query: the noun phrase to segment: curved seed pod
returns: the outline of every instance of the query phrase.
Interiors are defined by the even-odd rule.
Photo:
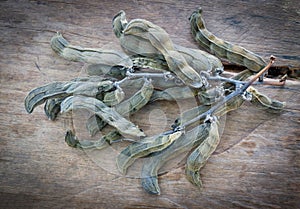
[[[65,92],[65,87],[67,82],[55,82],[50,84],[31,90],[29,93],[26,97],[25,100],[25,108],[28,113],[31,113],[34,109],[37,106],[43,103],[48,99],[54,96],[57,97],[59,96],[64,97],[68,96]]]
[[[147,104],[153,92],[153,86],[151,82],[152,81],[146,80],[145,81],[143,85],[140,90],[136,92],[133,96],[126,100],[118,104],[114,107],[116,112],[124,116],[128,114],[130,115],[134,113],[140,109]],[[104,127],[107,123],[102,120],[97,116],[92,116],[92,117],[88,119],[87,126],[87,128],[92,136],[95,134]],[[135,80],[135,82],[129,82],[129,84],[135,85],[139,84],[141,80]]]
[[[118,105],[115,106],[115,110],[121,114],[124,115],[129,114],[133,114],[147,104],[153,92],[154,87],[153,86],[151,80],[146,79],[141,89],[137,92],[131,97]]]
[[[71,110],[80,109],[86,109],[89,111],[94,113],[99,116],[103,120],[110,125],[116,128],[121,134],[126,136],[127,135],[140,137],[145,135],[141,130],[132,123],[123,117],[117,112],[113,109],[107,106],[102,102],[101,101],[91,97],[73,96],[71,96],[67,98],[61,103],[61,112],[67,112]]]
[[[199,73],[199,72],[203,70],[208,71],[212,71],[213,75],[217,71],[218,73],[222,72],[224,67],[223,66],[220,60],[216,57],[204,51],[196,49],[188,48],[178,45],[174,45],[175,50],[179,52],[185,59],[188,64],[196,71]],[[133,62],[133,67],[140,68],[149,68],[157,70],[168,71],[170,71],[168,66],[166,62],[166,61],[167,60],[155,58],[135,55],[131,58]]]
[[[199,88],[202,87],[202,82],[201,78],[197,72],[192,68],[188,65],[184,58],[179,52],[175,51],[173,44],[169,38],[168,34],[161,28],[155,25],[148,21],[140,19],[136,19],[129,22],[120,37],[120,41],[122,46],[133,53],[156,58],[160,58],[159,54],[161,53],[167,62],[169,67],[170,71],[174,73],[185,83],[195,88]]]
[[[104,95],[103,100],[104,103],[109,106],[114,106],[118,104],[125,98],[125,94],[123,90],[119,87],[116,87],[116,89],[110,92],[108,92]]]
[[[219,133],[218,128],[218,120],[217,122],[215,118],[211,123],[209,133],[207,138],[191,153],[187,159],[186,170],[186,175],[188,180],[195,185],[200,187],[202,186],[202,182],[201,182],[199,170],[204,166],[208,159],[215,150],[218,145],[220,141]]]
[[[195,39],[200,45],[200,46],[204,48],[213,54],[214,54],[220,58],[228,59],[230,62],[244,66],[253,71],[256,72],[260,71],[267,63],[258,55],[240,46],[234,45],[219,38],[215,36],[210,32],[206,29],[204,20],[202,18],[202,9],[200,8],[193,12],[189,19],[190,21],[192,33]]]
[[[199,72],[203,70],[208,71],[212,71],[213,74],[218,73],[222,72],[224,67],[223,66],[220,60],[216,57],[206,52],[201,50],[188,48],[177,45],[174,44],[175,50],[179,52],[190,66],[196,71]],[[158,52],[156,52],[160,54],[158,57],[147,57],[140,55],[133,55],[131,58],[133,63],[133,67],[136,68],[148,68],[161,71],[170,71],[167,63],[165,59],[162,58],[162,56],[159,51]],[[134,53],[138,54],[142,53],[136,52]]]
[[[133,35],[129,34],[125,34],[125,30],[123,34],[119,37],[120,44],[127,54],[132,55],[139,55],[155,59],[159,59],[164,60],[164,58],[162,54],[154,47],[152,45],[149,40]],[[130,21],[129,25],[131,23]]]
[[[113,29],[114,33],[118,38],[123,34],[123,30],[124,30],[127,24],[128,23],[126,19],[125,13],[122,9],[118,14],[115,15],[112,21],[113,25]]]
[[[51,98],[65,98],[72,95],[81,95],[91,97],[95,97],[102,100],[104,93],[111,90],[115,88],[112,81],[107,80],[105,81],[95,82],[81,81],[75,82],[77,81],[63,82],[55,82],[36,88],[29,92],[25,99],[25,108],[28,113],[31,113],[35,107],[43,103],[47,100]]]
[[[157,26],[148,21],[138,19],[129,23],[124,31],[124,34],[127,35],[127,34],[140,37],[145,39],[149,39],[150,43],[163,55],[169,67],[169,70],[177,75],[185,84],[195,88],[202,88],[203,84],[202,80],[198,73],[191,67],[188,64],[185,59],[180,53],[175,50],[174,46],[167,33],[161,28]]]
[[[166,62],[160,51],[155,49],[152,45],[148,39],[142,38],[134,35],[124,34],[124,30],[125,30],[128,24],[126,20],[125,13],[124,11],[120,11],[115,17],[113,23],[113,28],[117,37],[120,39],[122,47],[133,54],[137,54],[147,56],[148,60],[139,60],[138,56],[135,61],[133,58],[134,65],[138,67],[143,67],[148,66],[154,69],[158,69],[162,68],[165,70],[169,70],[165,68],[165,64],[160,63],[162,62]],[[207,70],[212,70],[212,72],[218,71],[219,72],[223,70],[223,66],[220,60],[216,57],[204,51],[197,49],[192,49],[181,46],[174,44],[175,50],[179,52],[186,60],[189,65],[196,71]],[[145,20],[132,20],[129,24],[136,21],[143,21]],[[152,60],[160,60],[158,64],[157,62],[152,63]],[[144,29],[143,32],[144,32],[148,29]]]
[[[127,52],[135,54],[143,55],[149,58],[161,58],[163,61],[163,57],[158,50],[153,47],[149,40],[135,36],[130,36],[130,34],[124,32],[129,24],[140,21],[140,19],[135,19],[131,21],[128,23],[126,19],[125,13],[122,9],[113,19],[113,30],[116,36],[116,37],[120,39],[121,45]],[[140,30],[139,28],[132,29],[134,28],[132,26],[131,30],[137,32],[141,31]]]
[[[141,182],[142,186],[148,193],[153,194],[160,194],[160,191],[158,183],[158,172],[161,167],[168,161],[178,156],[183,153],[187,152],[193,148],[196,147],[208,136],[210,125],[205,122],[182,135],[176,140],[170,146],[153,156],[147,158],[142,168],[141,175]]]
[[[212,71],[213,75],[217,71],[218,73],[223,71],[223,66],[220,60],[216,57],[206,52],[201,50],[188,48],[178,45],[174,45],[175,50],[179,52],[190,66],[197,72],[199,72],[203,70],[208,71]],[[138,68],[149,68],[157,70],[166,71],[170,71],[170,70],[166,61],[163,57],[159,51],[155,52],[159,54],[155,54],[154,50],[148,50],[152,52],[145,53],[142,47],[141,52],[137,51],[139,46],[134,48],[130,51],[135,54],[140,54],[138,55],[133,55],[131,58],[133,62],[133,67]],[[128,35],[126,43],[128,45],[133,37]],[[146,40],[139,40],[140,42]],[[125,48],[127,46],[122,46]],[[133,44],[130,46],[134,46]]]
[[[251,93],[252,97],[250,102],[260,107],[270,110],[274,112],[278,112],[282,110],[285,106],[286,104],[285,102],[281,102],[277,100],[272,99],[261,93],[256,89],[252,87],[249,87],[247,91],[250,93]]]
[[[48,99],[45,103],[44,107],[44,111],[49,120],[55,120],[57,116],[60,112],[60,105],[63,100],[63,98],[56,98],[54,99]]]
[[[83,141],[79,141],[78,137],[70,130],[66,132],[65,139],[66,143],[70,146],[75,148],[86,149],[97,149],[99,150],[104,148],[108,146],[110,142],[117,140],[121,138],[121,136],[118,131],[114,130],[103,136],[98,140],[96,141],[85,140]]]
[[[79,46],[70,45],[68,41],[58,32],[51,40],[51,48],[58,54],[62,57],[68,60],[73,61],[84,62],[90,64],[96,64],[104,66],[102,67],[109,66],[109,67],[116,66],[122,66],[128,68],[132,68],[132,62],[130,58],[125,54],[116,50],[106,49],[83,48]]]
[[[143,55],[147,57],[158,58],[163,59],[163,57],[151,44],[148,40],[135,36],[131,36],[125,35],[124,31],[125,31],[128,24],[125,16],[125,12],[121,10],[113,19],[113,30],[117,38],[119,38],[121,45],[127,52],[127,53]],[[135,21],[136,20],[132,20],[129,24],[133,21]]]
[[[120,172],[124,174],[125,174],[128,167],[137,159],[148,155],[151,153],[157,152],[162,150],[166,148],[182,135],[182,131],[179,131],[175,132],[166,134],[162,134],[150,137],[143,138],[143,139],[137,142],[133,143],[128,146],[118,155],[117,160],[117,166]]]

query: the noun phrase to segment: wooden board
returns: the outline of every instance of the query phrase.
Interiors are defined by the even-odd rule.
[[[225,127],[220,144],[216,152],[201,171],[204,186],[201,192],[186,180],[182,162],[175,166],[159,178],[162,194],[158,196],[150,195],[143,191],[138,178],[128,178],[110,170],[111,164],[104,162],[114,162],[113,156],[104,151],[95,157],[81,151],[68,147],[64,140],[65,131],[70,127],[70,119],[67,115],[61,116],[56,122],[48,121],[41,105],[30,115],[26,113],[23,102],[26,95],[31,89],[53,81],[68,80],[84,74],[85,65],[78,63],[74,63],[61,59],[50,49],[49,42],[56,31],[62,32],[67,39],[74,44],[89,47],[118,47],[118,42],[111,30],[111,18],[121,9],[125,10],[128,19],[145,18],[163,27],[171,36],[175,43],[190,47],[198,48],[190,35],[188,17],[198,6],[202,6],[207,27],[219,37],[245,47],[267,58],[271,53],[278,57],[276,65],[300,68],[299,9],[299,1],[272,1],[268,2],[254,1],[202,1],[201,5],[195,1],[126,1],[80,1],[0,1],[1,48],[0,61],[0,208],[300,208],[300,136],[299,132],[300,116],[299,81],[288,80],[286,87],[259,87],[260,91],[276,99],[287,102],[287,108],[280,114],[271,114],[257,109],[249,104],[245,104],[238,110],[227,115]],[[174,103],[159,102],[151,104],[131,118],[150,133],[157,132],[171,124],[179,110],[173,108]]]

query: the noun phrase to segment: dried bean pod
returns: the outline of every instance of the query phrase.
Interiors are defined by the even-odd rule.
[[[210,126],[208,137],[191,153],[187,159],[186,170],[185,168],[186,174],[186,176],[189,181],[195,185],[200,187],[202,186],[202,182],[201,182],[199,170],[204,166],[208,159],[215,150],[218,145],[220,141],[220,138],[218,128],[218,122],[215,118],[213,122],[209,122],[211,127]]]
[[[285,102],[281,102],[277,100],[272,99],[265,95],[259,92],[259,91],[252,87],[249,87],[247,91],[250,93],[251,93],[252,97],[250,102],[254,104],[259,107],[266,109],[267,109],[273,112],[277,112],[282,111],[286,104]]]
[[[194,128],[186,133],[182,135],[176,140],[170,146],[153,156],[147,158],[142,168],[141,175],[141,182],[142,186],[148,193],[153,194],[160,194],[160,189],[158,183],[158,172],[161,167],[167,162],[183,153],[187,152],[193,148],[198,146],[208,135],[210,126],[205,123]]]
[[[118,38],[122,35],[125,28],[127,24],[128,23],[126,19],[125,13],[122,9],[118,14],[115,15],[112,21],[113,25],[113,29],[114,33]]]
[[[35,107],[43,103],[47,100],[51,98],[65,98],[72,95],[79,95],[98,98],[99,99],[103,99],[104,94],[109,91],[113,90],[115,87],[112,81],[106,80],[98,82],[81,81],[59,82],[55,82],[36,88],[29,92],[25,99],[25,108],[28,113],[31,113]]]
[[[153,86],[151,82],[152,81],[146,80],[145,81],[141,89],[134,94],[133,96],[117,105],[114,107],[115,111],[124,116],[133,114],[147,104],[152,94],[153,90]],[[95,134],[104,127],[105,127],[107,123],[102,120],[97,116],[92,116],[92,117],[88,119],[87,126],[87,128],[92,136]],[[141,80],[137,80],[134,82],[129,82],[134,85],[135,85],[139,84]]]
[[[189,66],[185,59],[180,53],[176,51],[171,40],[170,39],[168,34],[161,28],[155,25],[148,21],[140,19],[135,19],[128,23],[124,31],[124,36],[137,37],[141,39],[149,40],[151,45],[161,53],[164,57],[169,67],[169,70],[178,76],[185,84],[190,86],[194,88],[200,88],[203,86],[203,82],[201,78],[197,72],[193,68]]]
[[[195,39],[200,45],[202,47],[211,53],[216,55],[217,57],[226,59],[233,63],[241,65],[246,67],[254,72],[258,72],[268,64],[260,56],[238,45],[234,45],[215,36],[210,32],[206,28],[205,23],[202,17],[202,9],[200,8],[193,12],[189,19],[190,21],[192,33]]]
[[[195,70],[199,73],[203,70],[208,71],[212,71],[213,75],[217,72],[219,73],[223,71],[223,66],[220,60],[216,57],[206,52],[201,50],[183,47],[179,45],[174,44],[175,50],[179,52],[185,59],[188,64]],[[133,62],[133,67],[138,68],[148,68],[163,71],[170,71],[166,61],[165,59],[159,58],[161,55],[157,58],[147,57],[139,55],[132,55],[131,58]]]
[[[101,101],[91,97],[73,96],[71,96],[67,98],[61,103],[61,112],[67,112],[71,110],[80,109],[86,109],[91,112],[95,113],[97,115],[103,120],[110,125],[116,128],[122,135],[127,136],[127,135],[139,137],[144,136],[146,135],[136,126],[131,122],[126,119],[113,109],[108,107],[102,102]]]
[[[182,131],[177,131],[179,132],[175,132],[167,134],[162,134],[154,136],[143,138],[142,140],[133,143],[128,146],[123,150],[121,152],[118,156],[117,159],[117,166],[120,172],[124,174],[125,174],[128,167],[138,158],[146,156],[152,153],[160,151],[168,147],[169,146],[177,139],[182,135]]]
[[[154,60],[162,60],[159,62],[166,62],[163,57],[161,53],[153,47],[147,39],[139,38],[135,36],[128,36],[124,35],[124,30],[128,24],[125,15],[125,11],[120,11],[115,17],[113,21],[113,28],[117,37],[120,38],[121,44],[126,50],[132,52],[130,53],[136,54],[143,55],[150,59],[155,58]],[[217,70],[219,72],[223,70],[223,66],[220,60],[216,57],[204,51],[196,49],[192,49],[184,47],[174,44],[175,49],[184,57],[189,65],[197,71],[204,70],[212,70],[213,72]],[[138,66],[140,62],[136,62]],[[161,67],[156,66],[157,69]]]
[[[101,67],[109,69],[114,66],[120,66],[128,68],[132,68],[132,62],[130,58],[125,54],[119,51],[108,49],[83,48],[79,46],[74,46],[69,43],[59,32],[51,40],[51,48],[59,55],[65,59],[72,61],[76,61],[91,64],[97,64],[101,69]]]

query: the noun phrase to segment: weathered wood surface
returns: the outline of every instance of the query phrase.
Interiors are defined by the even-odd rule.
[[[277,116],[255,108],[249,104],[245,104],[238,110],[227,115],[226,122],[220,145],[201,172],[204,186],[201,192],[186,180],[182,163],[159,178],[162,195],[153,197],[143,191],[138,178],[126,178],[114,172],[109,172],[110,164],[101,165],[94,161],[114,162],[113,157],[104,151],[94,158],[81,151],[70,148],[64,141],[64,134],[70,125],[70,119],[64,115],[54,122],[47,120],[40,106],[30,116],[25,112],[23,101],[29,90],[52,81],[67,80],[83,74],[84,64],[68,62],[56,56],[49,46],[50,39],[56,31],[60,31],[74,44],[85,46],[111,47],[119,44],[111,30],[111,19],[121,9],[126,11],[128,19],[145,18],[165,28],[176,43],[191,47],[197,47],[189,31],[188,16],[200,5],[194,1],[133,1],[127,2],[111,1],[87,1],[0,1],[1,48],[0,59],[0,151],[0,208],[300,208],[300,136],[299,132],[300,116],[299,81],[288,81],[284,88],[270,87],[258,87],[261,91],[274,98],[287,102],[287,109]],[[254,51],[266,58],[272,53],[278,57],[277,65],[300,66],[299,13],[299,1],[216,1],[201,2],[208,28],[218,36]],[[177,104],[160,102],[151,104],[131,118],[149,133],[159,132],[170,124],[180,110],[172,107]]]

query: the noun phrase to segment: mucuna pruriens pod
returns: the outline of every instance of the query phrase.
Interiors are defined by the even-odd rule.
[[[244,66],[254,72],[257,72],[264,68],[267,64],[263,59],[263,58],[256,54],[240,46],[232,44],[217,37],[210,32],[206,28],[205,23],[202,17],[202,9],[200,8],[193,12],[189,19],[190,20],[191,28],[192,33],[195,39],[200,45],[202,47],[213,54],[215,54],[217,57],[226,59],[233,63]]]
[[[181,154],[187,152],[195,147],[196,147],[206,139],[208,135],[210,129],[210,125],[206,123],[201,123],[203,124],[197,126],[191,130],[182,135],[176,140],[170,146],[158,153],[146,159],[146,161],[143,166],[141,173],[141,180],[142,186],[148,193],[153,194],[160,194],[160,189],[158,183],[158,172],[161,167],[167,162],[172,159],[175,158]]]
[[[72,61],[83,62],[89,64],[93,64],[101,65],[104,67],[106,66],[110,67],[117,66],[122,66],[128,68],[132,68],[132,62],[128,55],[122,52],[116,50],[110,49],[83,48],[79,46],[74,46],[69,43],[59,32],[51,40],[51,48],[59,55],[65,59]]]
[[[220,139],[218,127],[218,123],[217,119],[213,119],[215,120],[211,122],[210,126],[209,133],[206,139],[191,153],[187,159],[186,170],[185,168],[187,178],[190,182],[199,187],[203,186],[202,185],[199,172],[200,170],[205,164],[209,158],[216,149],[220,141]]]
[[[141,130],[131,122],[126,119],[117,112],[114,109],[107,106],[102,102],[101,101],[91,97],[74,96],[70,96],[65,99],[61,104],[61,112],[67,112],[71,110],[81,109],[85,109],[91,112],[96,114],[98,116],[104,121],[115,128],[124,136],[129,136],[127,135],[139,137],[145,136],[144,132]]]

